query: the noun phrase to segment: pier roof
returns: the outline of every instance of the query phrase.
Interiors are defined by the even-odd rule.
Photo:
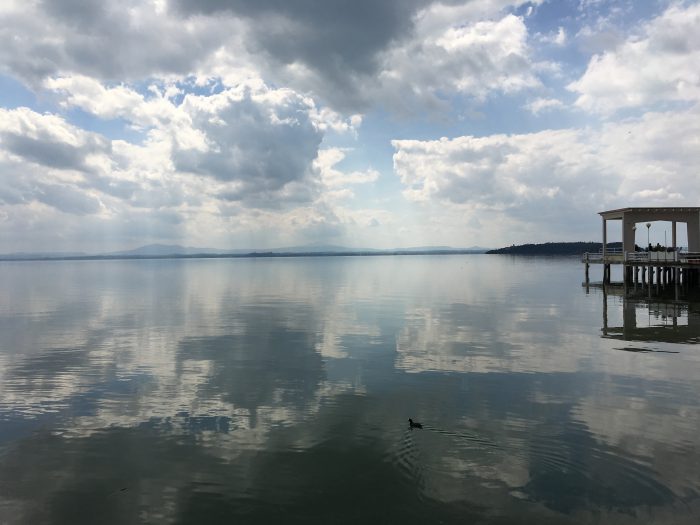
[[[609,220],[622,219],[624,214],[628,213],[631,214],[648,216],[650,220],[654,220],[654,216],[668,216],[673,214],[696,213],[700,213],[700,207],[627,207],[618,209],[599,212],[602,217]],[[659,217],[659,220],[664,220],[663,218]]]
[[[677,223],[685,223],[687,232],[688,252],[700,252],[700,207],[628,207],[600,212],[603,224],[603,254],[606,255],[607,233],[607,222],[611,220],[620,220],[622,224],[623,252],[634,252],[636,248],[635,240],[636,224],[645,223],[648,229],[654,221],[667,221],[672,222],[672,248],[676,249],[676,229]]]

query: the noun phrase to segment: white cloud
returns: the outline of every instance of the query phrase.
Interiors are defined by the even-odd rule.
[[[546,44],[550,44],[558,46],[564,46],[567,42],[567,34],[565,29],[560,26],[557,31],[549,34],[538,34],[534,36],[541,42]]]
[[[53,91],[58,95],[60,105],[65,108],[78,107],[94,115],[104,119],[123,118],[140,127],[147,127],[154,126],[163,121],[172,120],[175,108],[169,99],[178,94],[177,88],[170,86],[161,94],[156,88],[152,89],[156,96],[152,96],[148,100],[142,95],[131,88],[123,84],[112,87],[106,87],[96,79],[80,75],[75,76],[53,77],[46,79],[43,84],[46,89]]]
[[[211,177],[226,184],[219,196],[228,200],[241,201],[252,207],[278,206],[287,201],[303,202],[312,199],[315,191],[315,173],[312,168],[323,134],[310,115],[314,108],[311,101],[288,89],[270,89],[264,86],[243,85],[209,96],[186,95],[181,107],[193,124],[184,131],[196,130],[204,143],[187,144],[180,141],[181,129],[172,133],[173,142],[172,159],[177,170]]]
[[[475,213],[496,212],[520,224],[539,224],[536,235],[551,239],[593,224],[595,212],[605,208],[635,205],[686,205],[696,203],[700,197],[695,168],[700,162],[700,152],[696,138],[700,133],[700,107],[696,106],[690,110],[679,112],[649,113],[640,118],[618,123],[609,123],[598,129],[570,130],[552,130],[520,135],[494,135],[480,138],[468,136],[433,141],[395,140],[394,169],[404,185],[404,194],[407,199],[431,205],[438,216],[449,217],[440,207],[471,210]],[[507,238],[508,232],[501,230],[497,236]]]
[[[562,46],[577,29],[572,25],[547,35],[529,35],[526,21],[508,0],[435,3],[427,1],[342,4],[348,19],[327,19],[340,4],[314,9],[313,3],[275,9],[244,2],[133,2],[101,8],[98,2],[58,2],[2,5],[0,35],[9,44],[0,51],[1,70],[38,89],[39,98],[58,105],[64,116],[6,109],[0,144],[4,172],[0,184],[5,230],[27,231],[28,224],[55,224],[68,236],[94,237],[99,229],[141,229],[168,239],[186,236],[193,243],[230,245],[234,239],[265,245],[296,242],[316,234],[327,239],[380,239],[401,244],[429,243],[462,244],[459,230],[497,232],[575,211],[588,216],[601,199],[680,202],[689,168],[662,155],[651,135],[686,163],[694,145],[665,123],[664,113],[650,113],[639,120],[594,129],[547,131],[528,134],[396,142],[395,167],[410,203],[395,196],[396,182],[382,180],[372,164],[383,167],[381,143],[367,150],[371,160],[358,166],[350,154],[397,122],[357,112],[379,107],[424,117],[426,109],[468,111],[494,94],[519,94],[518,105],[536,115],[565,108],[564,97],[545,81],[566,76],[565,65],[538,59],[529,44],[545,41]],[[578,107],[608,114],[620,105],[697,100],[697,75],[692,67],[700,47],[692,30],[699,7],[676,3],[661,16],[640,27],[638,35],[592,60],[586,73],[569,87],[579,92]],[[116,140],[69,123],[77,107],[103,121],[89,123],[97,130],[125,124],[138,133],[138,143]],[[99,227],[79,223],[61,215],[86,214],[101,221]],[[618,135],[635,136],[636,157]],[[303,34],[326,19],[326,32]],[[359,31],[371,13],[379,16],[365,32]],[[371,124],[366,137],[360,135],[363,121]],[[595,69],[608,60],[611,70]]]
[[[424,78],[406,55],[415,55],[434,82],[426,90],[455,89],[479,96],[490,90],[513,91],[534,83],[524,51],[522,20],[511,15],[490,22],[503,8],[523,1],[489,0],[448,5],[427,0],[404,0],[308,3],[293,6],[248,2],[139,2],[132,0],[106,6],[96,1],[80,2],[56,0],[51,2],[13,3],[0,12],[0,39],[7,44],[0,49],[0,69],[36,87],[48,78],[89,77],[108,82],[131,82],[193,75],[200,81],[221,77],[230,85],[261,75],[278,85],[288,85],[350,113],[367,108],[380,94],[389,101],[397,76],[404,80],[407,94],[421,85]],[[116,112],[131,94],[121,92],[116,85],[108,95]],[[95,92],[103,100],[105,93]]]
[[[181,94],[179,84],[153,86],[145,96],[126,85],[108,87],[89,77],[66,76],[48,79],[46,84],[66,109],[77,107],[105,120],[118,118],[143,131],[141,144],[109,139],[97,133],[82,130],[59,115],[38,113],[27,108],[0,111],[0,202],[3,210],[0,228],[8,244],[22,250],[37,242],[45,246],[93,250],[114,249],[163,240],[200,245],[229,246],[245,242],[245,246],[270,246],[324,239],[340,239],[345,233],[391,222],[389,213],[378,210],[348,210],[339,204],[353,197],[352,187],[376,181],[380,174],[373,169],[344,171],[336,167],[347,151],[335,148],[318,150],[325,132],[335,129],[342,133],[353,132],[362,121],[357,114],[346,119],[331,110],[319,110],[312,100],[289,89],[271,89],[258,79],[206,95]],[[90,221],[75,219],[90,214]]]
[[[441,106],[440,92],[458,93],[481,100],[492,92],[510,93],[539,85],[539,81],[535,75],[527,44],[527,29],[522,19],[513,15],[507,15],[496,21],[479,21],[457,25],[439,26],[431,21],[432,14],[426,14],[418,24],[416,38],[393,49],[384,56],[385,65],[380,75],[380,92],[384,92],[389,103],[409,109],[408,105],[420,102],[424,105]]]
[[[536,115],[543,111],[550,111],[555,109],[559,109],[565,107],[564,103],[560,99],[546,98],[536,98],[530,102],[525,105],[525,108],[533,114]]]
[[[331,130],[336,133],[350,133],[357,137],[357,132],[362,123],[362,115],[358,114],[352,114],[347,118],[327,107],[316,108],[314,103],[314,108],[311,112],[311,117],[317,127],[323,131]]]
[[[380,176],[379,172],[371,168],[363,171],[344,172],[334,167],[346,157],[346,153],[343,149],[337,148],[328,148],[319,150],[318,157],[314,163],[315,167],[320,171],[322,181],[328,188],[336,188],[348,185],[363,184],[375,182]]]
[[[128,0],[113,4],[90,0],[83,2],[53,0],[49,2],[22,2],[0,13],[0,38],[5,44],[0,49],[0,66],[5,71],[34,85],[39,85],[45,77],[69,74],[87,75],[103,79],[124,81],[173,74],[182,75],[190,73],[202,59],[216,50],[235,29],[235,20],[209,19],[194,17],[184,20],[166,13],[157,3]]]
[[[644,106],[665,101],[679,101],[692,102],[700,100],[700,75],[698,67],[700,60],[700,4],[685,6],[675,3],[661,15],[641,27],[639,35],[632,36],[616,48],[599,55],[594,55],[582,77],[568,86],[570,90],[579,94],[576,104],[587,111],[609,114],[623,108]]]
[[[79,76],[47,79],[45,86],[59,94],[63,106],[76,106],[97,116],[108,119],[120,117],[136,126],[149,128],[149,146],[163,150],[159,143],[168,144],[172,169],[181,172],[208,176],[217,181],[219,198],[234,201],[242,201],[249,207],[277,207],[288,201],[302,202],[312,200],[317,189],[316,172],[312,169],[324,131],[331,128],[341,131],[354,130],[362,120],[355,115],[345,120],[332,110],[318,110],[312,99],[285,88],[271,89],[258,78],[208,95],[186,94],[178,104],[173,97],[180,94],[180,89],[173,84],[162,90],[153,85],[150,90],[153,95],[147,98],[125,85],[107,88],[94,79]]]

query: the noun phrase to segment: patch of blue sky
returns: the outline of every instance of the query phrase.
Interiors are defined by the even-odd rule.
[[[643,2],[636,1],[582,0],[549,0],[536,7],[524,19],[532,43],[541,57],[555,60],[566,64],[569,75],[579,75],[583,73],[592,54],[609,51],[631,34],[637,33],[645,23],[662,13],[672,3],[667,0],[662,0]],[[557,45],[553,40],[561,28],[565,33],[566,39],[563,45]]]
[[[45,111],[49,109],[51,105],[47,101],[43,101],[32,91],[26,88],[23,84],[12,77],[6,75],[0,74],[0,107],[7,109],[12,109],[20,107],[28,107],[38,111]]]
[[[105,119],[94,115],[79,108],[71,108],[64,111],[63,115],[68,122],[87,131],[98,133],[112,140],[123,140],[135,144],[142,144],[146,137],[146,130],[136,128],[133,124],[122,118]]]
[[[183,92],[171,99],[177,104],[181,103],[185,96],[189,94],[199,96],[211,96],[220,93],[229,87],[223,84],[222,80],[217,77],[213,77],[204,82],[198,82],[195,77],[190,76],[175,83],[175,87],[179,88]],[[163,82],[150,82],[149,85],[157,85],[162,92],[168,85]]]
[[[526,20],[529,29],[544,34],[555,32],[559,27],[563,27],[570,34],[576,34],[581,27],[588,25],[600,26],[606,24],[613,24],[623,30],[628,30],[642,21],[646,21],[656,16],[665,10],[672,2],[668,0],[641,1],[637,0],[548,0],[539,5],[534,6]],[[518,9],[520,15],[526,15],[530,7],[526,4]]]

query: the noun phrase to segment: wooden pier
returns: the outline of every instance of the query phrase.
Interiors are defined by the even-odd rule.
[[[652,287],[673,284],[697,287],[700,282],[700,207],[675,207],[673,208],[626,208],[600,212],[603,222],[603,237],[602,248],[599,253],[584,253],[581,260],[585,265],[585,279],[589,283],[589,269],[591,264],[603,264],[603,283],[611,282],[611,265],[622,265],[623,283]],[[646,225],[647,235],[653,221],[667,221],[672,223],[671,246],[654,249],[650,244],[644,249],[639,248],[634,241],[638,224]],[[618,248],[609,248],[607,241],[607,223],[611,220],[622,220],[622,246]],[[681,251],[677,245],[677,223],[686,223],[688,246],[687,251]]]
[[[582,261],[585,265],[585,271],[586,281],[589,282],[589,269],[591,264],[603,264],[603,282],[611,283],[611,265],[623,265],[623,282],[629,284],[652,285],[683,284],[693,286],[700,284],[700,252],[675,252],[650,252],[590,253],[583,254]]]

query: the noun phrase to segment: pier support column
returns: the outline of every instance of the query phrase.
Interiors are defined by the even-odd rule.
[[[688,251],[691,252],[696,252],[700,251],[700,216],[697,214],[693,214],[686,223],[687,227]]]
[[[605,262],[606,255],[607,249],[607,221],[604,217],[602,220],[602,250],[603,262]]]
[[[677,232],[676,234],[677,226],[677,221],[672,221],[672,247],[674,252],[676,251],[677,245]]]

